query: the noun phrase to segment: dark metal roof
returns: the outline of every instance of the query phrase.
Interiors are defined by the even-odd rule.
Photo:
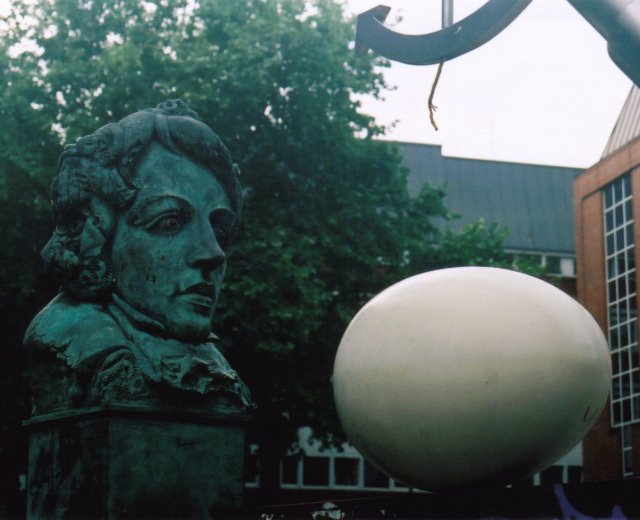
[[[640,135],[640,88],[633,86],[625,102],[603,152],[602,159],[616,151]]]
[[[456,230],[481,218],[488,224],[494,222],[509,229],[510,233],[505,242],[506,249],[553,253],[573,254],[575,250],[574,239],[574,222],[572,198],[572,178],[583,170],[572,168],[446,157],[442,156],[440,146],[408,143],[398,143],[404,151],[405,164],[410,170],[409,191],[412,196],[416,196],[425,181],[437,186],[445,184],[447,189],[446,204],[451,213],[459,214],[461,218],[450,225]]]

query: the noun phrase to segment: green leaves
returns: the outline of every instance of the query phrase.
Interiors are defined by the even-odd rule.
[[[335,351],[348,321],[371,296],[404,277],[437,267],[502,260],[503,231],[479,224],[459,233],[438,231],[433,219],[449,219],[442,188],[426,186],[418,199],[407,195],[407,175],[398,146],[371,138],[384,132],[369,116],[360,112],[354,94],[378,94],[386,86],[380,71],[385,63],[372,55],[356,55],[350,47],[355,31],[355,21],[346,19],[339,4],[330,1],[278,0],[125,1],[119,0],[49,0],[36,3],[16,0],[14,7],[27,21],[8,23],[0,45],[0,112],[6,132],[0,132],[0,200],[4,205],[5,251],[0,254],[0,272],[9,280],[0,291],[0,301],[4,315],[21,316],[11,324],[15,342],[37,308],[54,295],[51,281],[42,275],[38,255],[51,230],[46,203],[47,186],[55,173],[61,135],[67,143],[137,109],[154,106],[167,98],[182,98],[220,135],[240,167],[247,201],[241,235],[229,261],[229,271],[217,312],[215,328],[230,361],[247,382],[260,408],[255,432],[266,439],[272,432],[310,424],[318,434],[339,429],[333,409],[330,380]],[[281,435],[277,444],[286,445],[289,437]]]
[[[451,267],[468,265],[504,267],[508,266],[508,258],[502,247],[503,242],[508,235],[508,230],[500,227],[495,224],[488,225],[481,219],[469,225],[465,226],[460,233],[454,233],[451,229],[447,229],[442,235],[439,241],[438,253],[439,261],[442,267]]]

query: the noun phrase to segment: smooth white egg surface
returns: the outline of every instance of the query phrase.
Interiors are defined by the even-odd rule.
[[[593,425],[608,400],[611,372],[608,345],[597,323],[583,307],[564,292],[539,279],[513,271],[481,267],[465,267],[435,271],[408,278],[383,291],[366,304],[353,319],[342,338],[335,361],[333,380],[336,407],[350,442],[373,464],[405,485],[428,490],[441,490],[462,487],[508,484],[542,470],[571,450]]]

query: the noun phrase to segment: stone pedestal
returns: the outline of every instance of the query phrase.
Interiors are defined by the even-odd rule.
[[[244,446],[244,432],[248,418],[240,411],[229,411],[207,415],[170,410],[161,410],[120,406],[109,406],[35,417],[25,423],[30,430],[27,518],[227,518],[234,515],[242,505]]]

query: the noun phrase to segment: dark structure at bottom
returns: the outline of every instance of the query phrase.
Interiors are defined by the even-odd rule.
[[[224,518],[237,515],[242,506],[245,417],[239,414],[208,415],[138,409],[120,406],[79,410],[72,413],[36,417],[26,424],[31,429],[28,477],[27,518]]]
[[[247,518],[299,519],[305,518],[324,519],[382,519],[386,518],[411,519],[548,519],[587,520],[599,518],[640,519],[640,479],[626,479],[574,484],[562,484],[537,486],[521,485],[498,489],[477,489],[438,493],[412,493],[389,495],[371,493],[367,495],[358,492],[357,496],[339,495],[329,495],[326,491],[315,494],[308,493],[304,501],[265,505],[269,502],[266,496],[247,497],[248,504],[242,513]]]

